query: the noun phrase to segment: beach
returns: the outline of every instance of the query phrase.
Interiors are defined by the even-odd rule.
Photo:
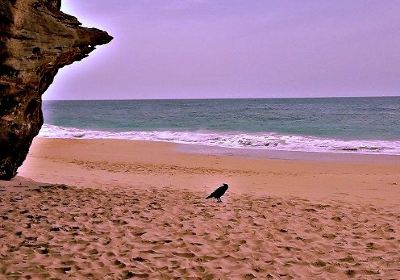
[[[198,153],[176,144],[150,141],[53,139],[38,138],[34,141],[27,159],[14,180],[0,183],[0,218],[2,222],[0,229],[0,278],[9,279],[73,278],[86,279],[254,279],[399,279],[400,215],[400,158],[376,156],[374,161],[344,155],[334,160],[318,159],[272,159],[234,154]],[[221,204],[204,198],[222,183],[228,183],[230,187]]]
[[[94,279],[306,279],[400,279],[400,101],[399,84],[400,62],[398,52],[400,44],[400,1],[388,3],[352,1],[228,1],[171,0],[163,1],[119,1],[1,0],[0,9],[0,279]]]

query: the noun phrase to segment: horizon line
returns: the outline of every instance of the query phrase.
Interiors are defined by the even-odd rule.
[[[400,95],[383,95],[381,96],[331,96],[309,97],[226,97],[204,98],[142,98],[120,99],[42,99],[42,101],[153,101],[157,101],[166,100],[164,101],[173,100],[246,100],[244,99],[250,100],[277,99],[324,99],[347,98],[387,98],[400,97]]]

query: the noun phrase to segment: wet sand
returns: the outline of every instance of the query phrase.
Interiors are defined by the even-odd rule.
[[[357,161],[279,160],[182,152],[175,144],[105,140],[71,140],[37,139],[34,144],[27,161],[20,171],[20,177],[10,182],[0,182],[0,278],[24,278],[29,275],[33,279],[47,278],[98,279],[171,279],[175,278],[212,279],[400,279],[400,204],[400,165],[395,161]],[[223,181],[231,186],[221,204],[203,198]]]

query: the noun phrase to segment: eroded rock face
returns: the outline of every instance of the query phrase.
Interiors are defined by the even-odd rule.
[[[61,0],[0,0],[0,179],[8,180],[14,177],[19,166],[23,163],[33,139],[38,133],[43,123],[43,118],[41,108],[41,95],[47,90],[59,68],[72,63],[85,57],[98,45],[105,44],[111,41],[112,37],[105,32],[94,28],[83,28],[75,17],[60,12]]]

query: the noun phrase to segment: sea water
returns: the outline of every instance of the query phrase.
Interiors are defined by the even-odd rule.
[[[214,99],[192,100],[144,100],[70,101],[43,101],[45,123],[40,133],[40,137],[95,139],[117,139],[163,141],[188,144],[195,144],[228,148],[275,150],[289,151],[384,154],[400,155],[400,97],[385,97],[367,98],[313,98],[291,99]]]

